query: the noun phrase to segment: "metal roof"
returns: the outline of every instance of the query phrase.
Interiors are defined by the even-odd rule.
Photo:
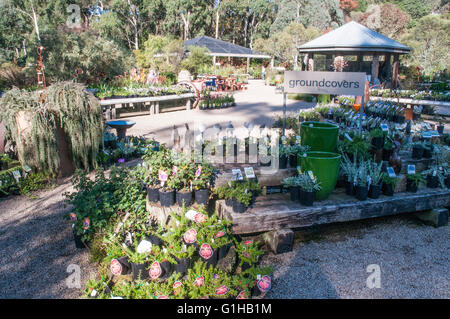
[[[189,46],[195,46],[206,47],[210,52],[209,54],[213,56],[249,57],[258,58],[270,58],[270,56],[262,54],[255,52],[248,48],[237,45],[224,41],[206,36],[201,36],[196,38],[184,41],[185,49],[187,52]]]
[[[405,54],[410,52],[411,48],[387,37],[360,24],[356,22],[351,21],[338,28],[323,35],[309,42],[298,47],[301,53],[325,52],[338,51],[343,52],[347,51],[382,52],[387,52]]]

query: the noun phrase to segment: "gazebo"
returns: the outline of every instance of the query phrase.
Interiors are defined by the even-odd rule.
[[[250,65],[250,58],[257,58],[270,59],[271,56],[258,53],[248,48],[237,45],[221,40],[213,38],[206,36],[201,36],[196,38],[188,40],[184,42],[186,52],[188,52],[189,46],[195,46],[204,47],[209,50],[209,55],[213,56],[213,62],[215,66],[216,61],[216,57],[226,57],[230,58],[234,57],[239,58],[247,58],[247,73]]]
[[[355,22],[351,21],[340,27],[298,47],[300,53],[305,54],[305,62],[302,66],[303,70],[315,71],[333,71],[332,65],[336,56],[345,56],[349,64],[343,71],[356,72],[366,72],[366,74],[371,75],[371,81],[378,79],[382,82],[390,82],[396,86],[398,80],[399,54],[410,54],[411,48],[400,43]]]

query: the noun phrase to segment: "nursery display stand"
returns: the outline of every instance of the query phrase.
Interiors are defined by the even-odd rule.
[[[236,234],[251,234],[289,229],[305,228],[312,226],[365,219],[407,213],[432,211],[431,210],[450,206],[450,190],[422,188],[416,193],[397,193],[392,197],[382,195],[377,199],[371,199],[360,201],[353,197],[346,195],[344,189],[338,189],[333,192],[328,199],[314,203],[311,207],[302,206],[299,202],[289,201],[289,194],[274,194],[258,197],[254,205],[242,214],[234,213],[231,207],[227,206],[223,199],[216,202],[217,211],[220,217],[229,219],[233,223],[232,232]],[[439,221],[440,225],[445,224],[445,215]]]

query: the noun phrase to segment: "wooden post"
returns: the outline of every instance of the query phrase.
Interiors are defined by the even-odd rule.
[[[247,74],[249,73],[250,63],[250,57],[247,57],[247,66],[246,70]]]
[[[418,213],[416,213],[416,217],[424,223],[435,227],[439,227],[448,225],[449,213],[449,211],[445,208],[438,208],[430,211]]]
[[[376,78],[378,78],[379,72],[379,56],[375,54],[373,57],[371,69],[371,75],[372,81]]]
[[[159,114],[160,112],[160,108],[159,101],[156,101],[155,104],[155,114]]]
[[[311,58],[309,60],[308,67],[308,71],[314,71],[314,54],[311,54]]]
[[[186,102],[186,110],[190,110],[191,108],[191,100],[189,97]]]
[[[265,241],[271,249],[275,254],[285,253],[293,250],[293,246],[294,240],[294,232],[290,229],[282,229],[280,230],[272,231],[267,233],[263,235]]]

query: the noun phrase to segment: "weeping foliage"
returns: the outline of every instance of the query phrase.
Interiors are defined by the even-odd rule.
[[[6,138],[12,140],[16,147],[19,159],[22,163],[55,173],[60,170],[60,157],[58,151],[58,143],[57,132],[62,129],[66,137],[75,167],[87,169],[91,167],[96,167],[96,159],[103,135],[104,128],[101,107],[96,98],[90,93],[86,91],[83,85],[71,82],[60,82],[54,84],[47,89],[47,100],[41,104],[39,92],[30,92],[15,88],[7,92],[0,100],[0,121],[3,121],[6,129]],[[23,126],[20,119],[24,119],[31,124],[29,128]]]

